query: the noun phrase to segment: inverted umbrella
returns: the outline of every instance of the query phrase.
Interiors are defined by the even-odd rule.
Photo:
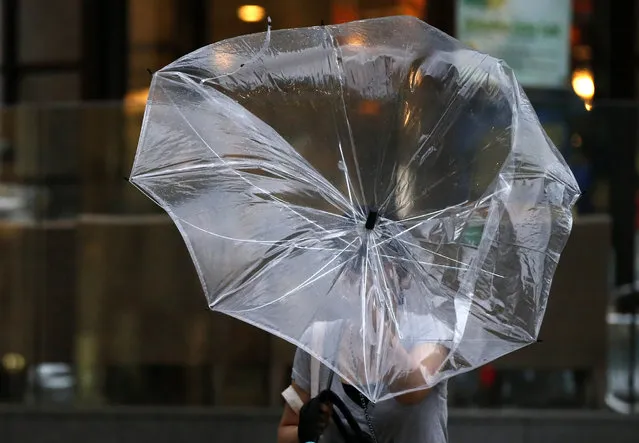
[[[419,20],[408,17],[390,17],[338,25],[275,31],[229,39],[197,50],[154,73],[131,181],[169,214],[180,231],[192,257],[211,308],[267,330],[306,350],[374,401],[434,385],[443,379],[472,369],[535,341],[543,318],[553,274],[572,225],[571,209],[580,191],[563,158],[544,131],[511,70],[503,62],[470,49]]]

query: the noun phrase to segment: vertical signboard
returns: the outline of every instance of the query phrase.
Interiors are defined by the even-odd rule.
[[[540,88],[561,88],[568,85],[570,68],[570,33],[572,13],[570,0],[456,0],[456,33],[458,39],[473,48],[504,60],[514,71],[521,84],[527,87]]]

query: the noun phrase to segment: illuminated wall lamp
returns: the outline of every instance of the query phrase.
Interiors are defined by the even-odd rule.
[[[16,373],[21,371],[25,368],[26,364],[25,358],[21,354],[15,353],[8,353],[3,356],[1,361],[4,368],[7,372],[12,373]]]
[[[593,76],[589,69],[578,69],[573,72],[572,79],[572,86],[575,94],[581,98],[584,102],[586,110],[590,111],[592,108],[592,102],[595,92],[595,85]]]
[[[261,6],[257,5],[243,5],[238,8],[237,13],[238,18],[244,22],[253,23],[262,21],[265,17],[266,13],[265,9]]]

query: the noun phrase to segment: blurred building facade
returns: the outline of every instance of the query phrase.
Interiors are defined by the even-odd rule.
[[[420,17],[455,36],[455,2],[448,0],[265,0],[242,19],[240,0],[4,0],[0,1],[0,107],[1,192],[0,251],[0,401],[99,404],[278,405],[280,389],[288,383],[292,348],[276,338],[208,311],[189,258],[176,230],[159,210],[126,182],[135,151],[150,78],[148,73],[205,44],[241,34],[264,31],[266,14],[272,17],[274,28],[318,25],[401,13]],[[587,330],[588,344],[579,343],[579,324],[556,318],[548,334],[555,334],[561,346],[576,346],[573,359],[560,360],[561,348],[554,348],[557,365],[541,364],[540,353],[504,361],[496,376],[473,374],[452,387],[451,401],[456,405],[600,407],[606,343],[600,338],[605,319],[610,227],[604,217],[578,227],[582,243],[591,236],[592,260],[579,253],[580,243],[571,246],[571,261],[561,270],[557,311],[570,318],[570,298],[576,291],[600,309]],[[629,192],[604,166],[611,158],[600,154],[611,145],[601,134],[627,133],[633,124],[625,111],[621,130],[616,104],[588,110],[567,83],[564,88],[529,90],[547,130],[577,172],[584,163],[587,179],[595,183],[581,212],[605,214],[615,209],[627,218]],[[634,2],[571,1],[570,68],[593,71],[601,97],[633,100],[636,67],[623,69],[627,89],[617,93],[615,80],[620,59],[635,47],[623,38],[635,33]],[[628,237],[628,221],[614,226],[618,245]],[[632,147],[622,152],[635,172],[634,143],[614,143]],[[586,268],[594,280],[580,286],[573,279]],[[629,25],[626,34],[610,30],[613,18]],[[550,389],[557,396],[536,396],[532,393]],[[610,186],[620,187],[624,192],[610,194]],[[619,11],[634,11],[630,20]]]

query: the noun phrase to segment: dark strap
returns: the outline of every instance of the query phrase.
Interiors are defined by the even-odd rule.
[[[363,408],[369,403],[369,400],[362,396],[359,390],[350,384],[342,383],[342,387],[346,395],[356,404]]]
[[[366,443],[370,440],[362,430],[351,412],[341,399],[334,392],[327,390],[318,395],[324,400],[328,400],[333,406],[333,420],[345,441],[356,443]],[[343,415],[352,431],[352,433],[348,432],[344,424],[335,409],[336,407],[342,415]]]

